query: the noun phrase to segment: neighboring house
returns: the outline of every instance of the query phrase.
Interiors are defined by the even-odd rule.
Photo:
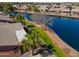
[[[11,19],[10,19],[8,15],[6,16],[7,15],[3,15],[3,13],[0,13],[0,22],[2,22],[6,23],[6,22],[10,23],[14,23],[15,22]]]
[[[20,43],[23,38],[24,38],[26,34],[23,30],[23,27],[21,23],[10,23],[6,22],[8,23],[2,22],[0,22],[0,56],[20,56],[21,55],[21,51],[20,47],[21,47]],[[20,36],[19,38],[17,37]],[[1,16],[0,18],[1,20]],[[18,31],[18,32],[17,33],[17,31]]]

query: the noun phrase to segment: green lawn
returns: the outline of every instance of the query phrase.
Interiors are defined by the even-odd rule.
[[[54,44],[52,42],[43,29],[36,27],[35,26],[34,31],[37,31],[39,36],[44,40],[47,45],[52,44],[50,45],[54,46],[53,50],[54,48],[56,55],[57,53],[57,56],[61,57],[65,57],[66,55],[61,49]]]
[[[38,27],[36,27],[34,26],[29,28],[33,29],[33,31],[37,31],[40,38],[42,38],[42,39],[46,44],[47,45],[51,44],[53,46],[52,50],[53,48],[55,50],[55,54],[60,57],[66,57],[67,56],[64,52],[64,51],[60,49],[62,48],[60,48],[54,44],[53,43],[49,37],[47,35],[43,29]],[[29,26],[30,25],[34,25],[32,23],[26,20],[24,21],[25,23],[25,25]]]

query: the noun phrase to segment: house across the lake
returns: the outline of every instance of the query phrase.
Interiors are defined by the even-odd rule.
[[[25,37],[26,33],[23,29],[23,27],[21,23],[10,23],[6,22],[8,23],[2,22],[0,22],[0,56],[20,56],[21,55],[21,51],[20,47],[21,47],[20,43],[23,38]],[[1,20],[1,16],[0,18]]]

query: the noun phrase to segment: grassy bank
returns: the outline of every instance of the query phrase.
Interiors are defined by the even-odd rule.
[[[47,35],[43,29],[38,27],[34,26],[34,24],[33,24],[27,20],[23,21],[23,24],[31,28],[32,29],[34,29],[32,30],[38,32],[39,37],[42,38],[46,45],[52,45],[54,47],[51,49],[54,49],[54,52],[57,56],[62,57],[68,56],[64,53],[65,52],[60,49],[62,48],[60,48],[54,44],[53,44],[51,40]]]
[[[54,44],[52,42],[43,29],[37,27],[36,26],[34,31],[37,31],[39,36],[44,40],[47,45],[51,44],[54,48],[51,49],[54,49],[57,56],[61,57],[65,57],[66,55],[61,49]]]

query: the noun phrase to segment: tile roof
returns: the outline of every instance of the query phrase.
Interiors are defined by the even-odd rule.
[[[9,16],[4,15],[0,15],[0,21],[7,21],[12,22],[13,20],[9,18]]]
[[[13,45],[18,45],[18,41],[15,33],[16,30],[21,30],[22,28],[22,27],[21,23],[11,23],[13,24],[9,23],[4,23],[0,22],[0,46]]]

